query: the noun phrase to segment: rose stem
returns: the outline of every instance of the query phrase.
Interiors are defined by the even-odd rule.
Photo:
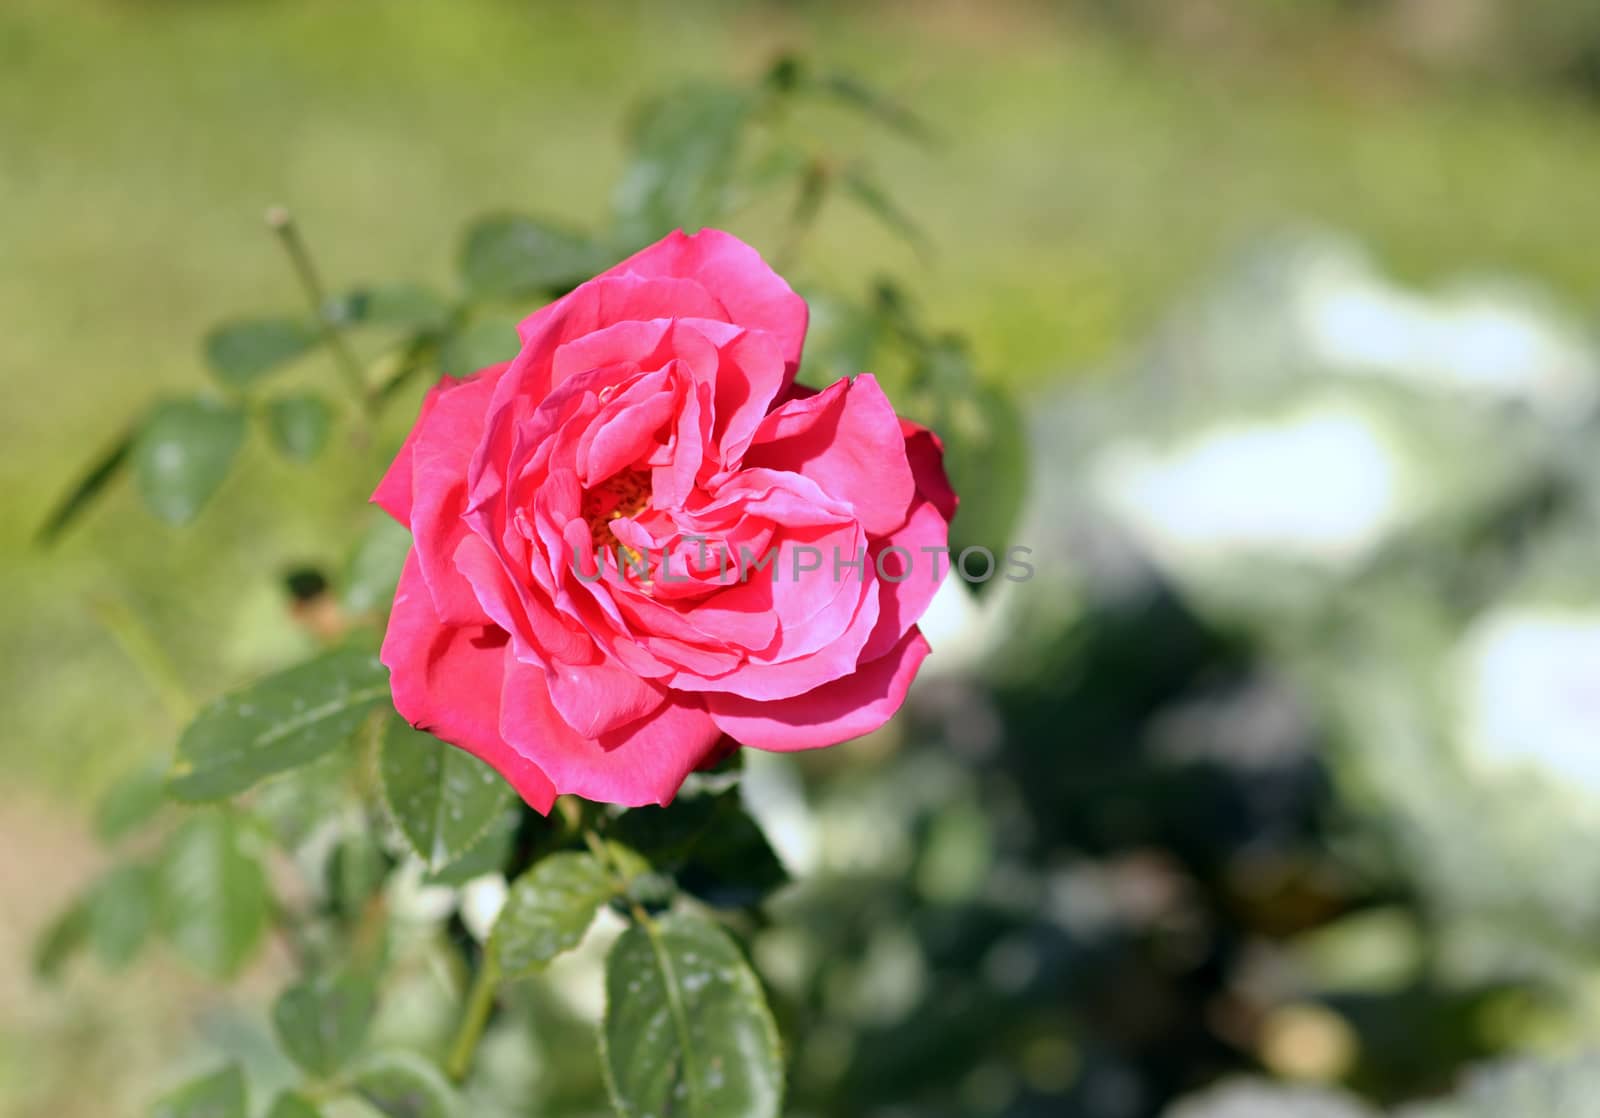
[[[493,954],[486,951],[468,994],[462,1018],[445,1064],[445,1069],[450,1079],[457,1084],[464,1082],[470,1071],[475,1052],[486,1026],[495,1002],[496,988],[500,977],[498,964]]]
[[[89,607],[94,617],[111,635],[131,662],[139,669],[156,692],[171,716],[180,725],[187,724],[194,716],[196,704],[175,665],[141,619],[123,602],[112,597],[96,595],[89,600]]]
[[[310,304],[317,324],[325,344],[333,356],[340,374],[355,397],[364,420],[370,420],[374,413],[375,402],[367,386],[365,373],[337,326],[326,312],[326,293],[306,245],[288,210],[280,206],[274,206],[267,211],[266,222],[278,237],[288,256]]]

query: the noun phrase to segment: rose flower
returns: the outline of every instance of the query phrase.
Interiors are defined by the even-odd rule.
[[[414,533],[382,648],[397,710],[414,725],[485,760],[542,812],[562,793],[625,805],[669,802],[688,773],[737,745],[795,751],[830,745],[877,729],[897,710],[929,648],[916,625],[949,565],[943,551],[957,500],[943,473],[941,445],[930,432],[898,417],[872,375],[861,375],[816,392],[794,384],[807,322],[807,305],[748,246],[727,233],[668,236],[535,313],[520,324],[521,350],[512,362],[436,385],[373,499]]]

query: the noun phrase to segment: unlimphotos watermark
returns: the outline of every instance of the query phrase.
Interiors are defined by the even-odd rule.
[[[936,583],[952,572],[965,581],[982,584],[998,577],[1011,582],[1026,582],[1035,575],[1031,548],[1019,545],[1009,547],[1002,558],[982,545],[968,546],[955,553],[949,546],[922,546],[915,549],[890,544],[870,552],[859,548],[847,557],[843,549],[804,544],[773,545],[758,554],[744,545],[710,547],[708,537],[686,535],[681,542],[694,546],[693,563],[684,548],[637,549],[623,545],[595,547],[588,568],[577,545],[573,548],[572,571],[580,581],[593,583],[604,579],[607,560],[620,578],[667,583],[686,583],[706,578],[715,570],[718,584],[741,583],[765,572],[773,582],[821,577],[840,583],[851,577],[865,579],[869,566],[879,580],[902,584],[920,576]]]

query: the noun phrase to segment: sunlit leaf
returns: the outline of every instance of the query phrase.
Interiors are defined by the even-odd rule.
[[[219,1071],[192,1081],[160,1099],[151,1110],[151,1118],[247,1118],[247,1096],[245,1080],[242,1071],[236,1066],[231,1065]]]
[[[519,215],[493,215],[474,222],[463,240],[459,265],[465,285],[475,296],[487,298],[516,298],[571,289],[616,262],[613,251],[589,237],[538,218]]]
[[[230,811],[207,811],[194,815],[170,838],[164,850],[161,865],[161,919],[164,932],[181,959],[207,973],[221,977],[231,976],[250,958],[266,931],[269,903],[265,873],[256,848],[257,839]]]
[[[535,973],[556,956],[580,943],[600,906],[614,894],[616,888],[605,866],[592,854],[585,852],[562,852],[545,857],[512,883],[508,897],[491,936],[489,948],[508,979]]]
[[[173,524],[184,524],[193,519],[226,477],[246,433],[245,414],[239,408],[204,399],[167,400],[154,408],[138,431],[131,453],[136,485],[146,505],[158,518]]]
[[[390,720],[380,749],[379,772],[385,805],[399,830],[416,852],[432,868],[440,868],[467,852],[499,817],[515,795],[505,780],[484,762],[428,734],[411,728],[399,717]]]
[[[370,651],[355,647],[338,649],[216,700],[202,711],[180,738],[177,759],[168,782],[168,793],[182,801],[219,800],[244,790],[265,777],[315,760],[346,742],[373,707],[388,702],[389,692],[386,669]]]
[[[221,325],[208,333],[204,342],[204,352],[207,363],[216,378],[230,387],[241,388],[281,368],[315,348],[321,337],[316,323],[299,318],[277,317],[239,321]]]
[[[607,1005],[602,1034],[605,1070],[614,1103],[624,1117],[673,1114],[689,1118],[774,1118],[782,1111],[783,1071],[777,1031],[759,984],[736,945],[720,927],[700,917],[674,913],[650,924],[630,927],[613,946],[606,967]]]
[[[273,446],[286,457],[295,462],[306,463],[315,459],[326,444],[333,422],[333,411],[324,399],[310,392],[272,399],[266,406],[266,421]]]

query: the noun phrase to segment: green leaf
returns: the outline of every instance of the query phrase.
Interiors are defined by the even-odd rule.
[[[272,1015],[275,1032],[284,1050],[297,1065],[313,1076],[327,1077],[341,1070],[356,1054],[365,1040],[375,1004],[375,987],[370,978],[353,970],[296,984],[284,991],[275,1004]]]
[[[459,886],[486,874],[502,870],[516,851],[519,831],[527,809],[522,807],[519,800],[514,801],[491,823],[480,838],[463,855],[423,877],[424,885]]]
[[[222,325],[209,332],[204,341],[204,352],[207,363],[216,378],[228,387],[243,388],[311,351],[320,342],[320,333],[315,323],[299,318],[275,317],[240,321]]]
[[[759,984],[736,945],[720,927],[694,915],[676,914],[628,929],[613,946],[606,968],[607,1007],[602,1032],[604,1066],[613,1101],[624,1117],[670,1114],[684,1118],[774,1118],[782,1111],[783,1071],[777,1031]]]
[[[150,761],[123,776],[103,794],[95,810],[95,829],[102,841],[112,842],[134,831],[150,820],[166,802],[165,785],[167,766],[159,761]]]
[[[278,1096],[267,1114],[267,1118],[322,1118],[322,1112],[311,1103],[298,1094],[285,1093]]]
[[[454,311],[445,299],[434,291],[420,284],[400,282],[362,287],[330,300],[324,308],[324,316],[335,325],[357,327],[361,326],[394,327],[424,331],[435,331],[444,328]]]
[[[385,513],[377,513],[371,517],[368,526],[351,552],[342,577],[344,607],[352,613],[363,614],[387,607],[392,600],[404,563],[412,544],[411,532]]]
[[[469,228],[462,244],[459,268],[467,289],[479,298],[515,298],[562,291],[578,285],[615,262],[615,253],[587,236],[537,218],[519,215],[494,215],[477,220]]]
[[[31,961],[33,973],[41,980],[50,981],[58,977],[68,960],[86,945],[88,937],[87,905],[80,899],[58,914],[40,934],[34,944]]]
[[[36,533],[36,542],[41,545],[50,545],[87,509],[90,504],[127,465],[136,436],[135,431],[131,430],[121,435],[97,457],[74,485],[53,509]]]
[[[101,961],[108,967],[117,968],[128,964],[143,946],[154,923],[158,902],[158,877],[150,867],[142,865],[125,865],[111,869],[91,889],[85,900],[88,941]]]
[[[379,772],[384,801],[393,821],[415,851],[434,870],[442,867],[467,852],[502,814],[514,795],[506,781],[482,761],[423,732],[415,730],[398,717],[390,720],[380,749]]]
[[[605,866],[588,852],[561,852],[544,858],[514,881],[490,939],[489,950],[497,959],[504,977],[512,979],[534,974],[555,957],[579,944],[600,908],[617,890]]]
[[[405,1052],[384,1053],[365,1064],[352,1076],[351,1086],[360,1097],[388,1118],[450,1118],[455,1105],[454,1093],[438,1069],[421,1057]]]
[[[247,1099],[245,1079],[239,1067],[231,1065],[222,1070],[195,1080],[167,1095],[155,1104],[151,1112],[152,1118],[247,1118]]]
[[[256,837],[230,812],[218,810],[196,814],[172,835],[163,853],[161,868],[161,919],[165,934],[181,957],[204,972],[221,978],[236,972],[259,945],[268,923],[269,901],[265,872],[255,849]]]
[[[631,809],[617,820],[613,833],[620,842],[644,855],[655,869],[675,877],[680,887],[712,905],[734,907],[752,905],[788,881],[788,875],[757,823],[744,809],[736,787],[714,794],[681,794],[670,808],[650,806]]]
[[[322,397],[309,393],[278,397],[267,404],[266,419],[272,444],[281,454],[295,462],[308,463],[318,456],[326,444],[333,422],[332,409]]]
[[[205,708],[180,738],[177,759],[167,786],[170,796],[192,802],[221,799],[243,791],[263,778],[313,761],[346,743],[372,708],[389,701],[387,671],[369,650],[349,646],[321,656],[221,698]]]
[[[644,245],[678,228],[695,229],[714,222],[724,208],[752,101],[746,91],[722,85],[692,85],[647,103],[637,117],[630,135],[631,157],[617,186],[613,206],[622,240],[629,245]]]
[[[486,367],[510,360],[516,356],[520,348],[520,339],[515,320],[503,317],[484,317],[472,322],[446,340],[440,352],[439,363],[441,371],[453,377],[463,378]]]
[[[149,510],[160,519],[175,525],[191,521],[226,477],[246,432],[245,415],[241,409],[202,398],[164,401],[156,406],[141,426],[131,451],[136,486]]]

